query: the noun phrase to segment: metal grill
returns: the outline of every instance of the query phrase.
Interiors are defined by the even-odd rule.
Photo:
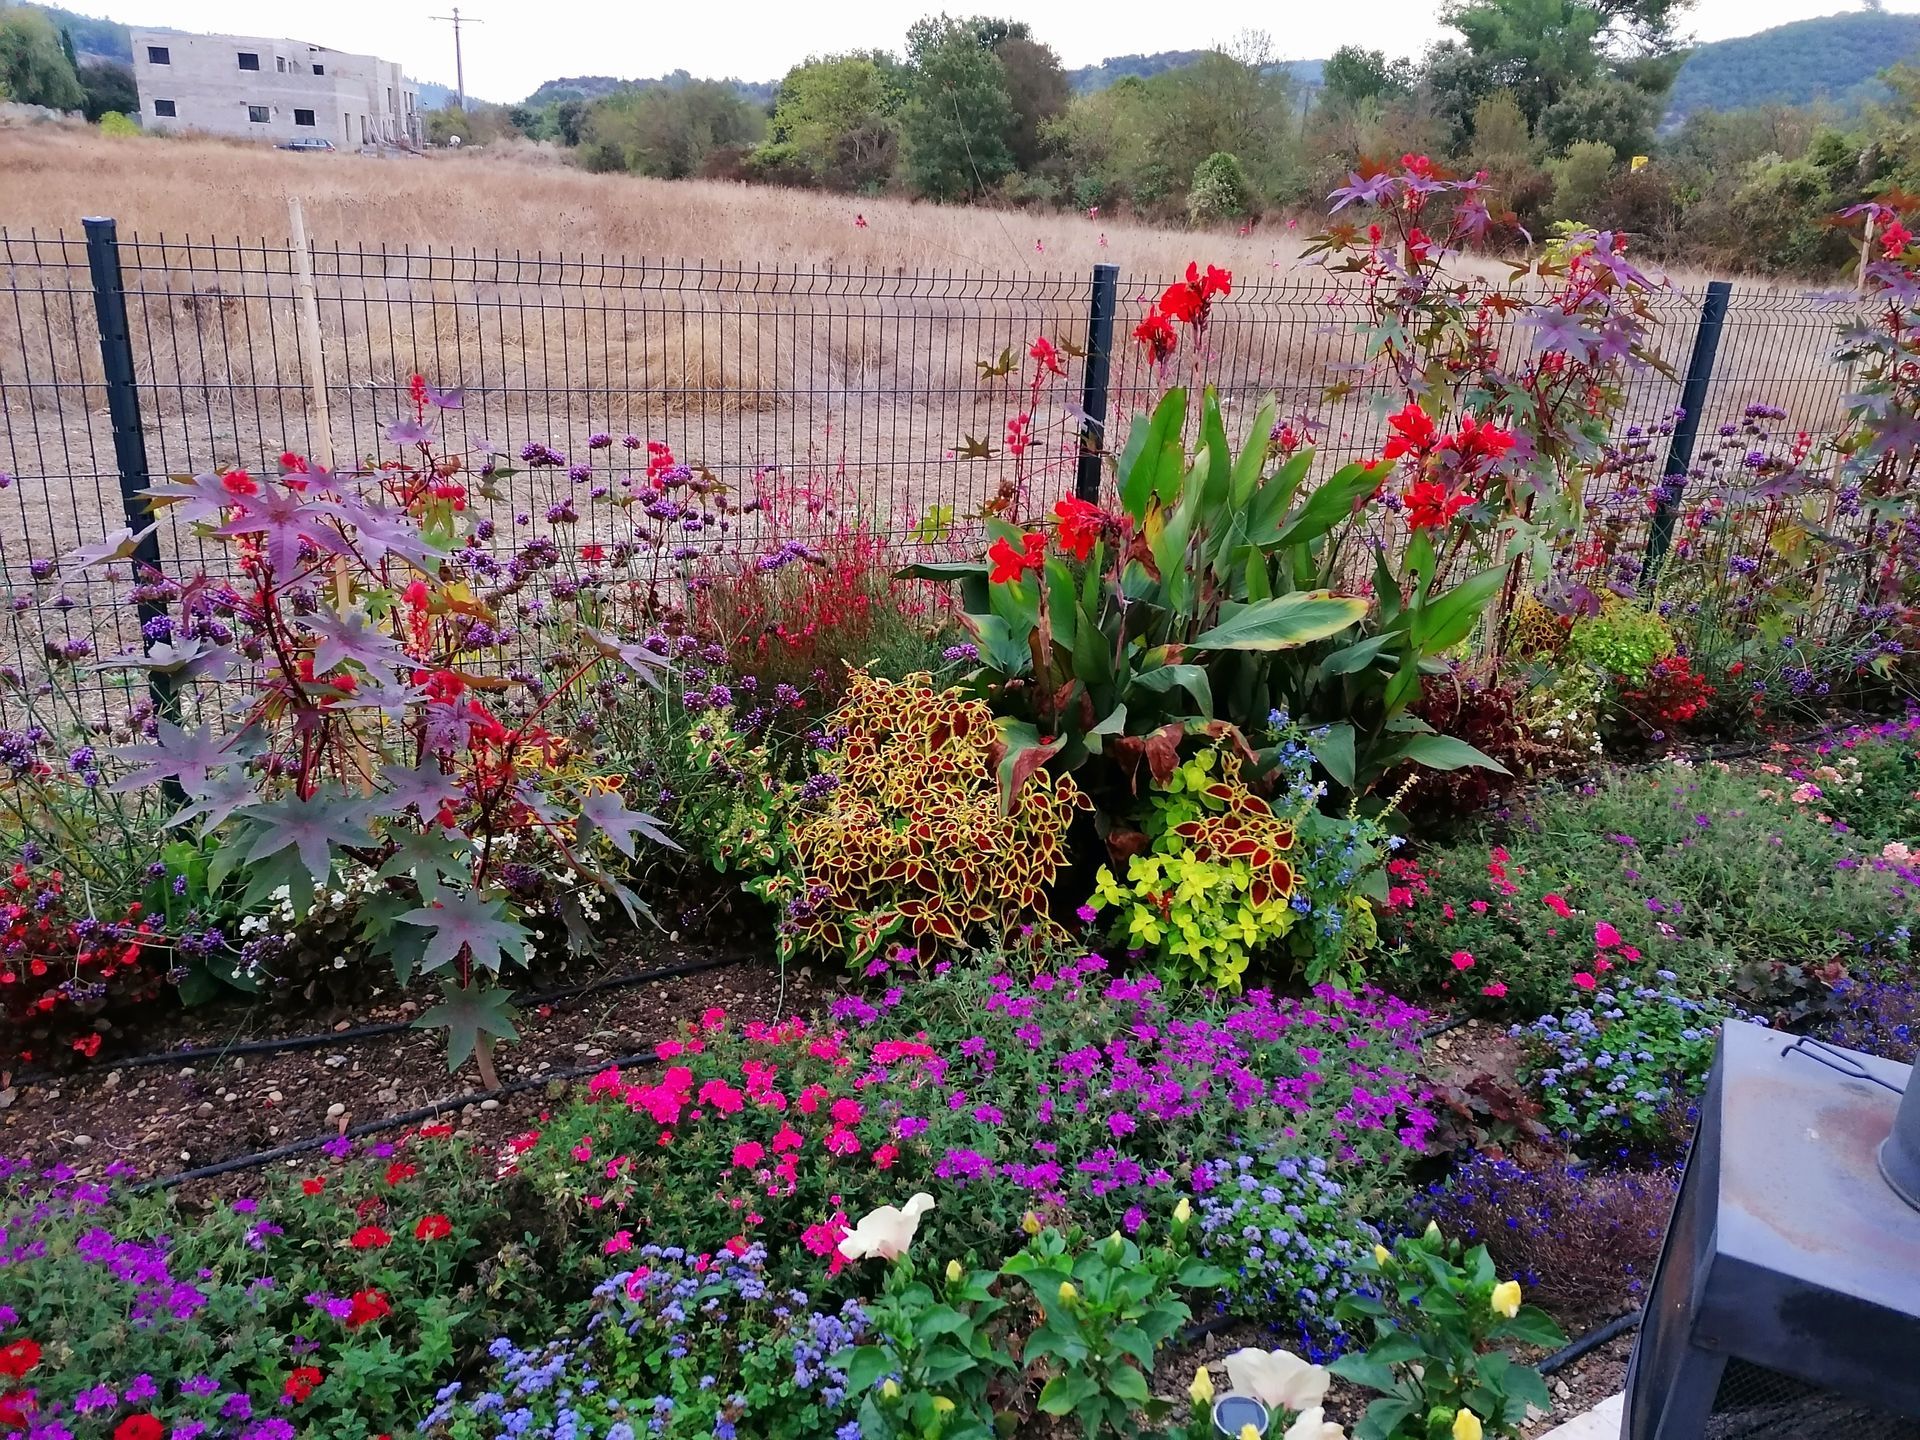
[[[1849,1440],[1920,1440],[1920,1419],[1904,1417],[1863,1404],[1840,1393],[1807,1384],[1786,1375],[1736,1358],[1728,1362],[1718,1389],[1703,1440],[1805,1440],[1811,1436],[1845,1437]]]

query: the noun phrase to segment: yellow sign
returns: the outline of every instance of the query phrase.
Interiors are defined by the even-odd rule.
[[[1642,154],[1631,157],[1630,166],[1630,172],[1636,172],[1648,164],[1650,158]]]

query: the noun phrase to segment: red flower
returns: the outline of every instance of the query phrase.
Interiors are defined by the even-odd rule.
[[[601,563],[605,557],[604,547],[596,544],[580,546],[579,553],[582,561],[591,564]]]
[[[235,496],[253,496],[259,494],[260,486],[244,469],[237,469],[224,474],[221,478],[222,489]]]
[[[1022,550],[1017,552],[1005,537],[998,538],[989,548],[988,555],[993,564],[989,582],[997,584],[1018,581],[1026,570],[1038,571],[1043,567],[1045,555],[1045,536],[1038,532],[1026,532],[1021,537]]]
[[[325,1176],[316,1176],[301,1180],[302,1188],[304,1194],[311,1196],[321,1194],[327,1186],[327,1180]]]
[[[413,1178],[417,1173],[417,1168],[411,1164],[395,1161],[387,1169],[385,1179],[388,1186],[394,1186],[406,1180]]]
[[[1048,373],[1062,377],[1067,374],[1057,347],[1044,334],[1036,337],[1028,351],[1029,356],[1036,361],[1039,368],[1036,378],[1036,383]]]
[[[1437,440],[1437,429],[1432,419],[1416,403],[1409,403],[1405,408],[1389,417],[1388,424],[1392,433],[1383,448],[1383,458],[1394,460],[1410,453],[1422,457],[1432,450]]]
[[[1022,456],[1032,443],[1032,435],[1031,414],[1022,413],[1008,420],[1006,430],[1006,443],[1009,454],[1016,458]]]
[[[449,1237],[452,1232],[450,1220],[445,1214],[436,1213],[423,1216],[417,1223],[414,1230],[415,1239],[424,1242],[441,1240]]]
[[[310,1397],[314,1389],[324,1381],[323,1371],[311,1366],[302,1366],[295,1369],[286,1380],[282,1393],[296,1403],[303,1403]]]
[[[40,1344],[29,1338],[21,1338],[0,1348],[0,1374],[15,1379],[22,1377],[39,1363],[42,1354]]]
[[[1913,240],[1913,235],[1897,217],[1890,220],[1880,235],[1883,258],[1891,260],[1897,260]]]
[[[25,1430],[37,1406],[36,1397],[32,1392],[21,1390],[12,1390],[0,1395],[0,1429],[13,1430]]]
[[[367,1289],[354,1293],[350,1312],[345,1322],[348,1328],[358,1328],[391,1314],[391,1304],[379,1290]]]
[[[1403,496],[1407,509],[1408,523],[1412,529],[1441,528],[1448,524],[1459,510],[1472,503],[1472,498],[1466,494],[1449,495],[1445,487],[1437,482],[1422,480],[1410,486]]]
[[[1177,334],[1167,315],[1157,308],[1150,310],[1133,332],[1134,338],[1146,346],[1153,361],[1162,363],[1173,354],[1178,342]]]
[[[1231,274],[1210,264],[1202,274],[1196,262],[1190,262],[1184,281],[1168,287],[1161,298],[1159,309],[1169,319],[1191,324],[1203,323],[1207,318],[1212,298],[1231,294]]]
[[[1498,463],[1515,445],[1515,435],[1490,423],[1481,424],[1470,415],[1463,418],[1459,431],[1444,443],[1460,457],[1463,465],[1470,469],[1484,463]]]
[[[1422,179],[1432,179],[1435,173],[1433,163],[1426,155],[1407,153],[1401,157],[1402,166],[1410,174]]]
[[[384,1248],[392,1242],[390,1234],[377,1225],[365,1225],[356,1230],[350,1240],[352,1248],[364,1250]]]
[[[1055,503],[1054,512],[1058,522],[1057,543],[1061,551],[1072,555],[1076,560],[1087,561],[1092,545],[1099,539],[1105,516],[1099,506],[1076,497],[1065,497]]]
[[[165,1426],[149,1412],[137,1412],[124,1418],[114,1431],[114,1440],[161,1440],[165,1433]]]
[[[418,1133],[421,1138],[444,1138],[452,1135],[453,1127],[449,1124],[437,1123],[422,1126]]]

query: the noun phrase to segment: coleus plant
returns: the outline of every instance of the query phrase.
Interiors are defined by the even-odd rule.
[[[1462,742],[1434,734],[1408,711],[1424,669],[1471,634],[1502,580],[1497,566],[1444,585],[1473,528],[1443,504],[1404,551],[1397,573],[1387,562],[1379,507],[1369,505],[1394,475],[1390,461],[1349,464],[1307,488],[1314,452],[1275,446],[1276,408],[1270,397],[1253,419],[1249,439],[1235,452],[1211,389],[1200,404],[1198,446],[1187,450],[1189,392],[1176,386],[1136,423],[1114,466],[1115,511],[1075,497],[1057,501],[1050,519],[1030,528],[990,516],[985,560],[916,566],[910,573],[959,580],[980,662],[967,681],[1000,715],[1002,784],[1011,792],[1045,762],[1076,771],[1098,756],[1136,793],[1172,774],[1187,736],[1225,739],[1254,755],[1244,736],[1277,711],[1327,723],[1314,742],[1325,770],[1341,785],[1363,791],[1395,764],[1410,761],[1442,768],[1495,763]],[[1338,591],[1353,571],[1373,574],[1374,599]]]
[[[571,497],[547,510],[550,533],[525,539],[504,561],[494,552],[495,526],[470,501],[499,498],[494,484],[511,470],[438,450],[431,411],[460,404],[412,377],[411,412],[387,430],[405,458],[362,471],[331,472],[289,452],[272,478],[237,470],[165,482],[146,494],[227,557],[230,579],[134,577],[149,608],[144,647],[104,662],[190,682],[199,719],[157,718],[146,741],[121,749],[120,790],[166,784],[185,799],[169,822],[217,841],[208,883],[244,882],[243,905],[285,896],[301,918],[349,865],[371,870],[375,883],[358,908],[360,937],[405,980],[417,972],[442,973],[442,998],[419,1022],[447,1030],[450,1069],[473,1055],[491,1088],[493,1042],[515,1035],[502,970],[527,963],[531,938],[522,907],[542,868],[603,891],[636,917],[644,907],[619,874],[643,841],[672,845],[652,816],[624,802],[622,779],[547,724],[559,698],[659,682],[666,646],[620,639],[612,627],[620,604],[650,587],[649,562],[699,513],[674,495],[692,480],[685,468],[651,463],[642,478],[573,465],[566,478],[608,504],[623,539],[564,548],[554,537],[580,521]],[[124,530],[69,557],[76,572],[130,556],[137,537]],[[526,447],[531,465],[560,471],[565,458],[545,446]]]

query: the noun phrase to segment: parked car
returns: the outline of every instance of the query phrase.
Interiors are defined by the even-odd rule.
[[[303,152],[331,152],[336,148],[330,140],[322,137],[298,137],[277,143],[276,148],[283,150]]]

